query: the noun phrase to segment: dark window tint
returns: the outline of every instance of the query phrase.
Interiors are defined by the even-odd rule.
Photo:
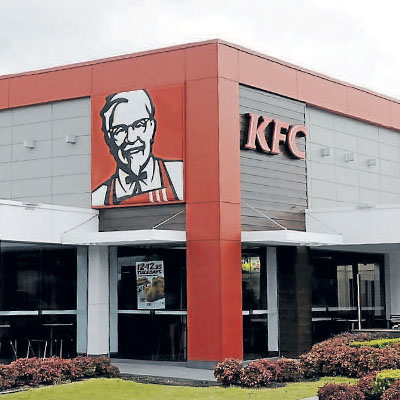
[[[136,264],[145,261],[163,261],[164,273],[165,307],[166,310],[186,310],[186,255],[184,250],[177,250],[161,249],[156,251],[152,250],[126,247],[128,248],[118,248],[118,309],[123,310],[134,310],[138,308],[137,299],[137,287]]]
[[[76,309],[76,275],[77,271],[76,256],[76,249],[68,248],[53,248],[49,246],[42,248],[38,245],[2,243],[0,245],[0,310],[38,310],[43,309],[51,310]]]
[[[267,284],[266,265],[265,258],[262,252],[248,251],[243,250],[242,255],[242,310],[267,310]]]

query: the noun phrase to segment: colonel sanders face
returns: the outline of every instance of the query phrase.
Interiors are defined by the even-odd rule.
[[[123,170],[129,175],[133,174],[138,175],[141,170],[146,166],[152,153],[152,145],[156,128],[156,122],[154,118],[155,111],[151,98],[145,90],[137,90],[134,91],[118,93],[107,97],[105,105],[101,112],[103,123],[102,129],[104,133],[106,142],[110,148],[111,153],[114,157],[119,168]]]

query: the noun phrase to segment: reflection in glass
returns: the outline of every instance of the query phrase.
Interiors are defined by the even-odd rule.
[[[254,310],[267,309],[267,289],[266,266],[263,258],[259,255],[243,252],[242,259],[242,310]]]
[[[128,247],[119,247],[118,252],[118,352],[120,357],[137,359],[182,361],[186,360],[186,250],[174,249],[147,249]],[[159,272],[159,276],[152,280],[158,284],[162,276],[163,290],[165,297],[165,304],[158,303],[151,305],[146,310],[142,300],[138,308],[138,297],[144,294],[141,286],[138,294],[138,286],[149,285],[141,276],[137,277],[137,264],[155,262],[154,265],[164,266]],[[157,290],[156,284],[149,288]]]
[[[357,275],[360,274],[360,288],[361,322],[362,328],[380,328],[386,326],[385,315],[384,278],[383,257],[373,254],[341,253],[318,251],[312,252],[313,280],[312,296],[313,302],[312,310],[313,326],[313,335],[314,341],[319,341],[339,332],[348,331],[357,327],[358,323]]]
[[[76,286],[77,261],[76,248],[53,248],[56,246],[41,246],[28,244],[17,246],[17,242],[12,244],[1,242],[0,253],[0,310],[37,310],[41,309],[50,310],[76,309]]]
[[[243,347],[245,359],[252,359],[262,357],[268,355],[268,327],[267,292],[267,268],[263,251],[255,250],[242,250],[242,310],[244,311],[243,320]]]
[[[48,356],[53,356],[71,357],[76,355],[76,318],[77,296],[77,253],[76,248],[72,247],[42,244],[7,242],[2,241],[0,245],[0,315],[0,340],[0,359],[12,359],[17,357]]]

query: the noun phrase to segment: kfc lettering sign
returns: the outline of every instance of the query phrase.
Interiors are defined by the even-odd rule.
[[[296,142],[296,137],[307,137],[307,128],[302,125],[294,125],[271,118],[265,116],[261,116],[253,113],[248,113],[245,115],[249,118],[247,136],[247,141],[244,146],[245,149],[254,150],[258,149],[268,154],[275,155],[280,153],[279,144],[284,142],[287,146],[287,149],[290,155],[297,159],[305,159],[305,153],[298,148]]]

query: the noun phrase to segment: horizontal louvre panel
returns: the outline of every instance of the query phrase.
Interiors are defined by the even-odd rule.
[[[127,230],[150,229],[180,212],[185,210],[185,205],[183,204],[169,205],[161,205],[133,207],[106,209],[101,209],[99,215],[100,231],[116,231]],[[185,230],[186,226],[185,221],[186,219],[184,211],[167,222],[163,223],[158,229],[177,230]]]
[[[281,143],[279,155],[270,155],[263,152],[240,149],[241,167],[242,227],[243,231],[257,230],[269,230],[282,229],[260,214],[260,212],[289,229],[300,230],[305,230],[304,210],[307,206],[306,164],[305,160],[291,158],[286,149]],[[248,119],[244,114],[249,113],[254,113],[277,119],[292,124],[305,125],[305,104],[253,88],[240,86],[240,131],[242,147],[246,139]],[[299,150],[304,151],[306,146],[305,138],[301,137],[296,140]],[[258,212],[250,207],[256,208]]]

